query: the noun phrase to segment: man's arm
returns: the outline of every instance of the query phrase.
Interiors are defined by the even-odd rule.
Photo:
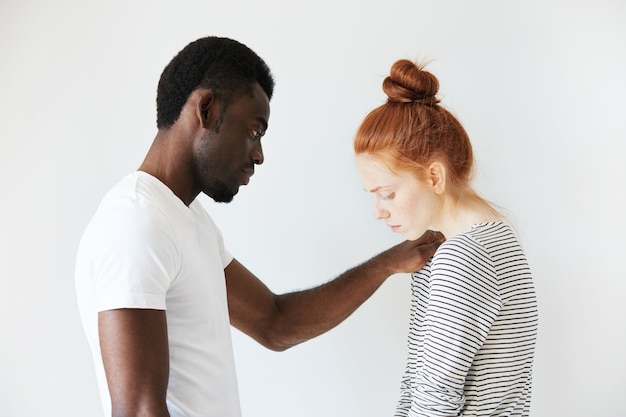
[[[112,417],[133,416],[170,417],[166,405],[166,394],[169,372],[169,358],[166,319],[166,312],[162,310],[136,309],[119,309],[100,312],[98,318],[100,344],[112,405]]]
[[[270,349],[281,351],[317,336],[331,329],[343,321],[371,296],[390,275],[415,271],[420,269],[434,253],[436,249],[443,240],[443,236],[433,232],[428,232],[416,241],[405,241],[377,255],[360,265],[348,270],[333,280],[312,289],[280,295],[273,294],[262,282],[235,259],[225,269],[231,324]]]

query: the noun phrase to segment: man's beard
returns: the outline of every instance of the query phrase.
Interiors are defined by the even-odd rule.
[[[221,203],[228,203],[232,201],[236,193],[232,193],[224,183],[216,179],[215,179],[210,190],[203,191],[216,202]]]
[[[194,180],[201,186],[201,191],[218,203],[228,203],[232,201],[238,190],[234,192],[222,181],[217,177],[216,172],[213,171],[204,160],[194,159],[193,163],[191,167]]]
[[[226,182],[220,179],[219,171],[228,171],[225,167],[220,168],[219,159],[212,156],[209,147],[209,142],[210,138],[206,137],[198,146],[192,156],[190,169],[195,182],[201,186],[201,191],[218,203],[228,203],[232,201],[234,197],[238,192],[238,185],[234,191],[230,189]]]

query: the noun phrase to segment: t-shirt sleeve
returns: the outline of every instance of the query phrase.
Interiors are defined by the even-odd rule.
[[[166,309],[166,293],[178,267],[178,250],[174,241],[171,226],[161,214],[146,207],[131,206],[133,207],[114,207],[105,215],[93,234],[99,240],[91,243],[94,248],[90,274],[94,282],[95,303],[98,311],[122,308]]]

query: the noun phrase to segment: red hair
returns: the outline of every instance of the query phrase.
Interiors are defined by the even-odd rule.
[[[439,105],[439,100],[436,96],[439,88],[439,83],[436,77],[411,61],[404,59],[396,62],[391,66],[390,75],[383,80],[383,90],[388,97],[387,102],[369,113],[358,128],[354,141],[354,150],[356,154],[368,153],[382,160],[391,170],[415,172],[419,176],[423,176],[427,167],[436,160],[444,164],[448,172],[448,183],[461,190],[469,186],[473,165],[473,151],[468,135],[458,120],[448,111]]]

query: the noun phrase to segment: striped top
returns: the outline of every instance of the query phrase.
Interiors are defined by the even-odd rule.
[[[525,254],[513,230],[505,223],[491,222],[474,225],[471,229],[444,242],[424,268],[412,275],[412,293],[407,367],[401,382],[401,395],[395,416],[411,416],[529,416],[531,394],[531,375],[538,321],[537,303],[531,274]]]

